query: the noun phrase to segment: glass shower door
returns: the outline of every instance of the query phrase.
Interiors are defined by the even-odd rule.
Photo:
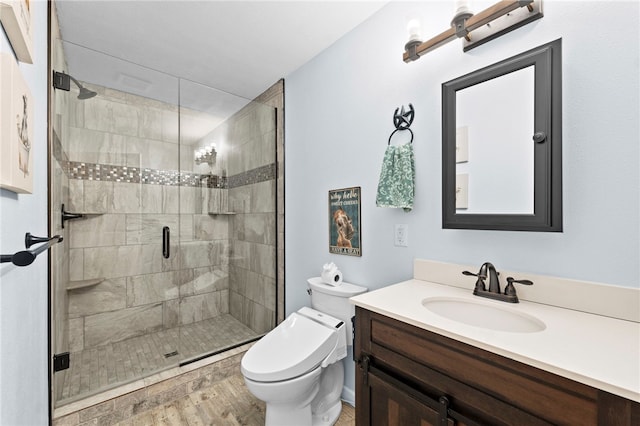
[[[186,362],[236,346],[258,337],[275,327],[276,293],[276,211],[275,108],[189,81],[180,80],[180,156],[182,176],[180,213],[181,225],[181,262],[187,281],[180,286],[179,313],[181,362]]]
[[[64,238],[52,266],[52,341],[54,355],[69,352],[69,369],[54,373],[54,400],[56,406],[141,378],[175,364],[179,341],[172,319],[173,308],[178,306],[179,287],[182,277],[177,247],[180,243],[180,173],[179,168],[178,79],[74,44],[56,41],[54,70],[70,76],[70,91],[54,89],[53,136],[51,223],[53,233],[64,233]]]

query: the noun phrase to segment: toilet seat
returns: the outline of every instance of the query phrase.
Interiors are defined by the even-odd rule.
[[[292,313],[289,317],[250,348],[242,359],[241,364],[241,369],[244,376],[249,379],[260,382],[274,382],[288,380],[302,375],[318,367],[336,346],[338,339],[337,329],[317,322],[298,313]]]

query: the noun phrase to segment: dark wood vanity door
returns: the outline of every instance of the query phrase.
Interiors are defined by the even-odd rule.
[[[440,426],[439,415],[437,411],[429,407],[417,399],[406,393],[401,389],[395,387],[390,383],[380,378],[373,373],[369,373],[369,387],[368,387],[370,399],[370,425],[375,426]],[[450,419],[446,425],[454,426],[454,422]]]

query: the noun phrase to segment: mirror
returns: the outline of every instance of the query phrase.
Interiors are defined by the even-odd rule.
[[[561,39],[552,42],[442,84],[443,98],[443,228],[562,232],[561,65]]]

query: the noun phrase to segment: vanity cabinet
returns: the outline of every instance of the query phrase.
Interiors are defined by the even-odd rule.
[[[356,361],[356,425],[420,425],[548,425],[553,424],[576,425],[640,425],[640,404],[577,382],[376,313],[357,306],[354,354]]]

